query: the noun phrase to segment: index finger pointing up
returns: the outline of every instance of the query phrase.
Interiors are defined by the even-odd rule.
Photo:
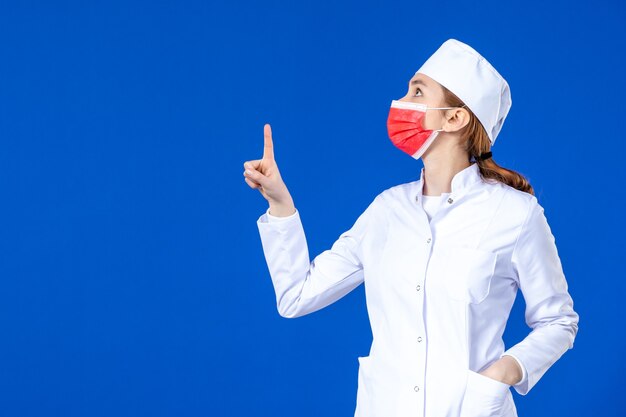
[[[264,148],[263,159],[267,159],[274,160],[273,146],[271,130],[271,128],[269,124],[265,124],[264,127]]]

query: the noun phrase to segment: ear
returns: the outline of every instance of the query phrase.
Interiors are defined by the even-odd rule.
[[[469,112],[464,108],[458,108],[452,109],[446,111],[445,117],[445,122],[442,127],[445,132],[454,132],[458,131],[462,129],[469,123],[470,117]]]

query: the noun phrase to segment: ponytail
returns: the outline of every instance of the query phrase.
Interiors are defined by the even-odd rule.
[[[519,190],[534,195],[534,191],[528,180],[518,172],[499,166],[492,157],[484,160],[476,159],[480,172],[482,178],[495,180],[501,182]],[[490,151],[491,143],[487,134],[483,126],[473,112],[466,106],[465,106],[470,115],[470,121],[461,132],[461,140],[465,145],[470,160],[482,154]],[[461,107],[465,105],[458,97],[445,87],[442,86],[444,93],[445,106],[456,107]]]

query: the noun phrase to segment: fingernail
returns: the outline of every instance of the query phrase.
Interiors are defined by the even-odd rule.
[[[247,175],[251,175],[251,171],[247,170],[245,170],[245,172]]]

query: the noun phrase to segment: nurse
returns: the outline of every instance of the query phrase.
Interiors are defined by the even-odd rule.
[[[264,125],[265,145],[262,159],[244,162],[246,183],[265,197],[270,207],[256,220],[275,293],[278,312],[283,317],[294,318],[315,312],[338,300],[363,282],[373,336],[369,356],[358,357],[359,365],[355,417],[513,417],[518,415],[510,388],[525,396],[553,364],[573,345],[580,316],[575,312],[553,236],[546,217],[528,181],[521,175],[495,163],[491,150],[512,104],[508,83],[488,61],[469,45],[450,38],[427,60],[409,81],[406,96],[391,101],[387,122],[389,139],[400,151],[424,162],[419,180],[390,187],[377,195],[349,229],[341,234],[331,248],[310,259],[303,224],[274,159],[270,125]],[[526,301],[525,320],[531,331],[524,339],[506,349],[502,337],[518,288]]]

